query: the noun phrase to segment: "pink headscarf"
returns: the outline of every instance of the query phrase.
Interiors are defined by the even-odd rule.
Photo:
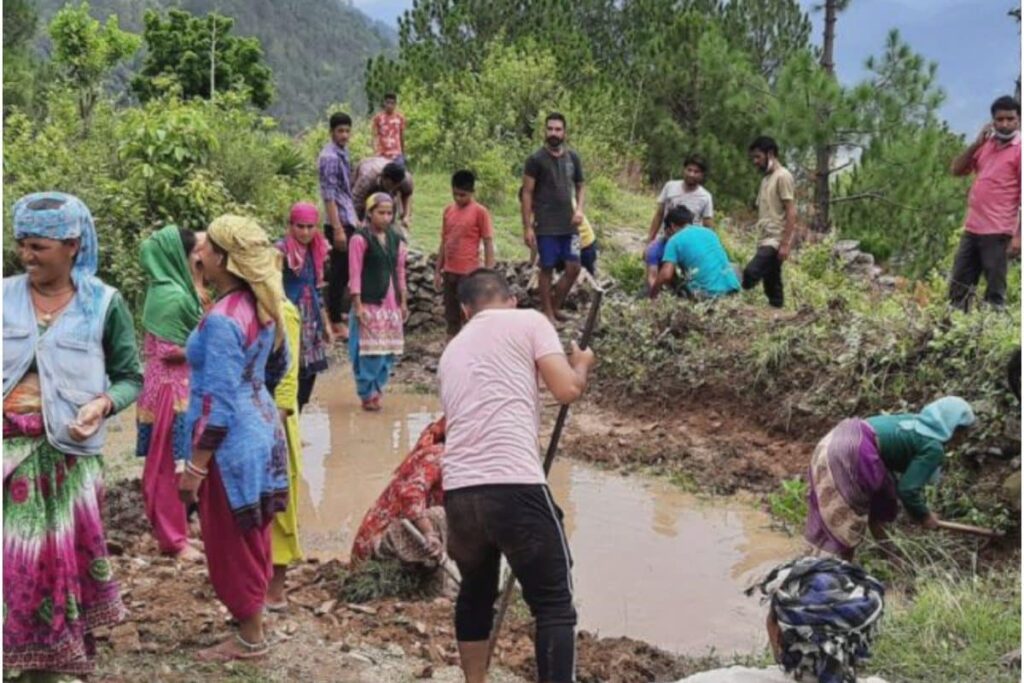
[[[315,231],[312,239],[308,246],[301,243],[295,236],[291,226],[299,224],[312,224],[319,225],[319,211],[313,204],[306,202],[299,202],[292,206],[289,219],[290,225],[288,233],[285,238],[283,250],[288,267],[297,275],[301,274],[307,252],[311,253],[313,259],[316,283],[316,287],[321,287],[323,283],[324,265],[329,249],[328,242],[319,230]]]

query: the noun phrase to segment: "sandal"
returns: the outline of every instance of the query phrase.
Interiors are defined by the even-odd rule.
[[[242,648],[242,652],[231,652],[219,649],[230,643],[230,640],[197,653],[195,659],[205,662],[225,662],[237,660],[251,660],[263,658],[269,653],[269,642],[265,639],[257,643],[248,643],[240,634],[236,634],[235,639]]]

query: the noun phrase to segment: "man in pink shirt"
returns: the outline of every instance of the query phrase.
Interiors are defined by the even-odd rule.
[[[457,293],[468,322],[446,348],[439,363],[440,394],[447,422],[446,448],[442,463],[445,511],[449,527],[448,553],[460,570],[462,581],[455,609],[455,627],[461,662],[467,683],[483,683],[486,679],[488,648],[498,590],[500,558],[505,555],[536,621],[535,649],[538,681],[549,683],[575,682],[575,611],[572,598],[571,559],[561,519],[545,479],[538,440],[540,399],[537,378],[541,378],[555,399],[564,404],[575,402],[586,388],[589,370],[595,361],[594,353],[573,345],[567,358],[553,325],[538,310],[516,309],[516,301],[503,277],[491,269],[478,269],[464,278]]]
[[[952,162],[952,174],[959,176],[975,173],[976,177],[969,193],[965,228],[955,257],[949,288],[949,297],[952,305],[967,311],[981,275],[985,274],[986,284],[985,302],[1002,307],[1005,303],[1008,256],[1020,253],[1021,226],[1020,222],[1021,176],[1020,103],[1008,95],[997,99],[991,106],[992,121],[984,126],[976,140]]]

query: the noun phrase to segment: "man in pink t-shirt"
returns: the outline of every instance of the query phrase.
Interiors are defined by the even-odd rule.
[[[975,173],[976,177],[969,193],[965,230],[956,253],[949,288],[950,303],[967,312],[982,273],[986,280],[985,302],[1002,307],[1005,303],[1008,256],[1020,254],[1021,226],[1020,222],[1021,174],[1020,103],[1012,97],[1002,96],[991,105],[992,121],[984,126],[976,140],[952,162],[953,175],[962,176]]]
[[[449,529],[448,554],[457,564],[463,578],[455,610],[455,627],[462,668],[468,683],[485,681],[494,603],[498,593],[500,558],[505,555],[536,621],[537,680],[554,683],[575,681],[575,611],[572,598],[571,559],[559,511],[547,486],[538,443],[540,399],[538,377],[561,404],[573,403],[583,394],[595,355],[573,344],[568,358],[551,322],[536,310],[519,309],[504,277],[490,269],[478,269],[460,283],[458,295],[469,322],[444,350],[438,369],[441,399],[447,423],[446,448],[442,463],[445,511]]]

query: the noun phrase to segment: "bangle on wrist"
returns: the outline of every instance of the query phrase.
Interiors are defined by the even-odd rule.
[[[185,467],[186,471],[200,478],[205,478],[209,473],[208,468],[202,468],[196,465],[190,461],[185,463]]]

